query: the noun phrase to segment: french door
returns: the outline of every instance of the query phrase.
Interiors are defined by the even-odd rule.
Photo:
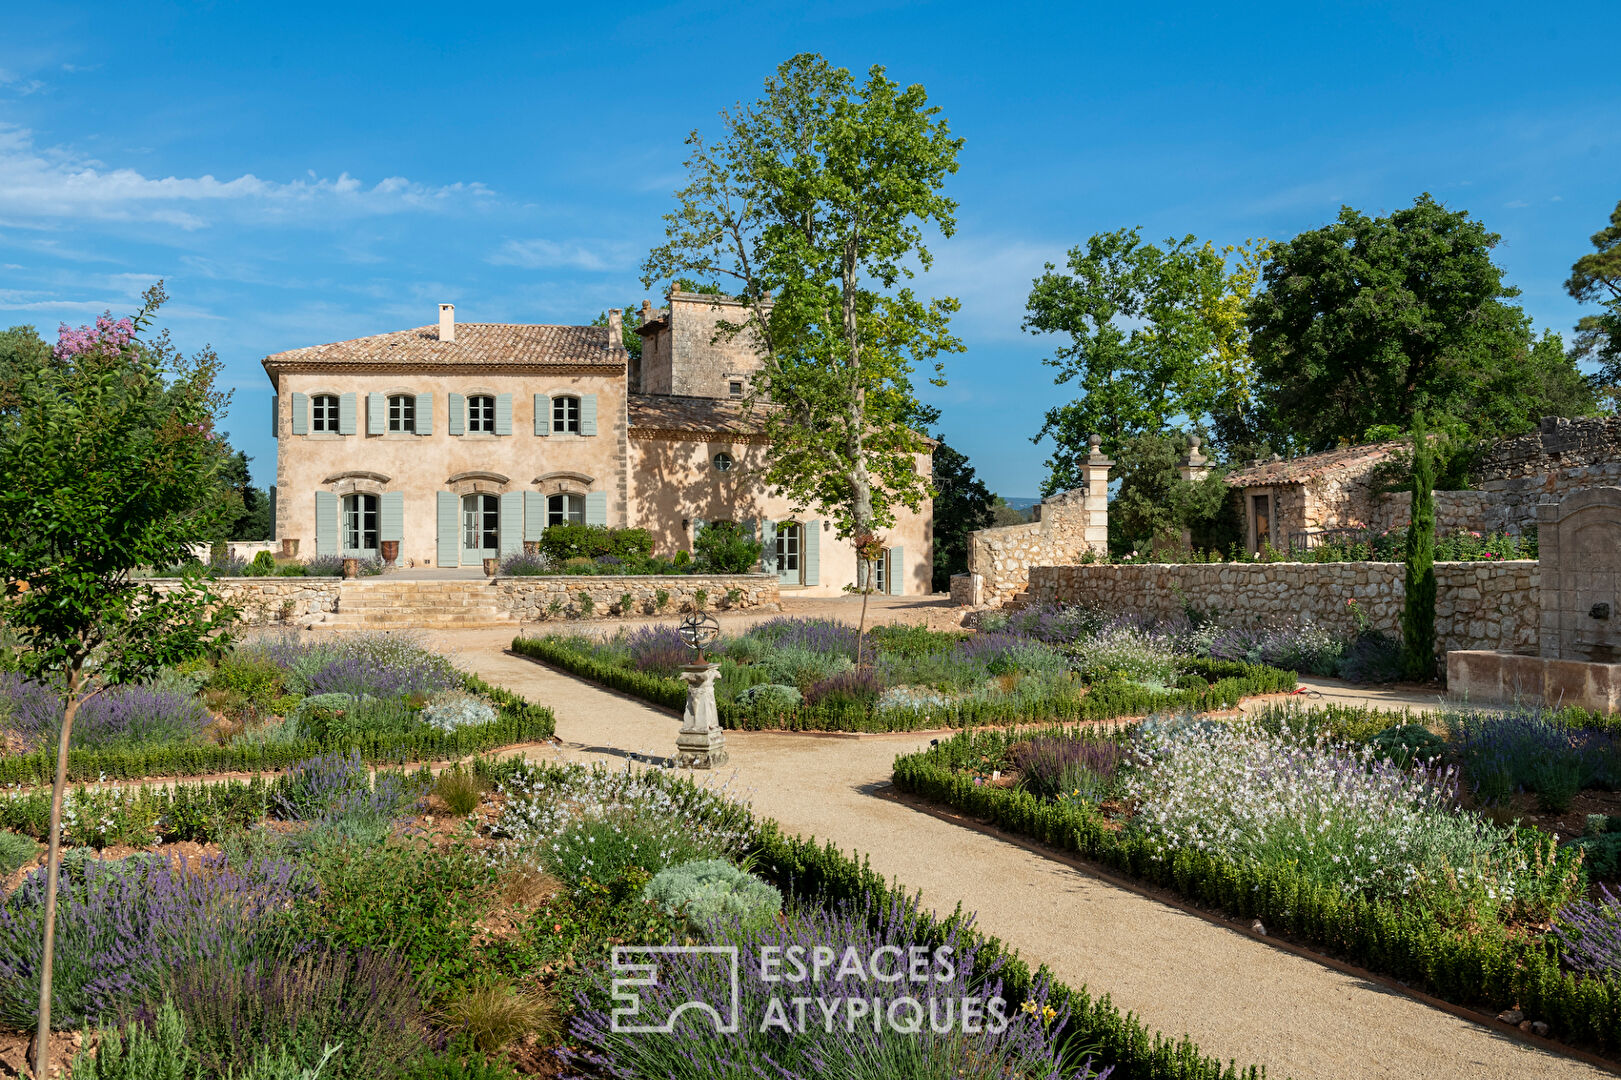
[[[483,558],[496,558],[499,554],[499,534],[500,524],[499,501],[497,495],[476,493],[464,496],[462,500],[463,532],[463,547],[461,561],[463,565],[478,565]]]

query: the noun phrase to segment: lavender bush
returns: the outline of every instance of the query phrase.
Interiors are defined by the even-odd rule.
[[[840,655],[853,660],[855,655],[857,634],[855,626],[833,620],[777,617],[758,624],[750,630],[748,635],[780,648],[796,648],[829,655]]]
[[[139,686],[111,687],[86,701],[76,716],[71,742],[76,749],[108,749],[166,742],[192,742],[198,739],[211,718],[198,701],[178,691]],[[0,717],[4,717],[5,728],[16,736],[27,750],[53,745],[64,721],[61,701],[49,687],[22,679],[14,673],[0,673]]]
[[[1465,777],[1477,799],[1486,804],[1501,803],[1519,790],[1535,791],[1544,809],[1563,812],[1569,805],[1576,792],[1613,772],[1618,750],[1615,739],[1607,734],[1570,728],[1557,723],[1552,712],[1539,707],[1501,712],[1462,711],[1447,714],[1449,736]]]
[[[1239,624],[1223,625],[1216,630],[1208,646],[1208,655],[1215,659],[1260,663],[1304,673],[1327,676],[1335,674],[1347,646],[1345,638],[1307,617],[1257,624]]]
[[[833,707],[862,708],[870,706],[876,702],[883,688],[878,676],[871,669],[852,669],[829,676],[810,685],[803,696],[809,704]]]
[[[275,802],[279,816],[288,820],[330,824],[339,820],[387,824],[420,795],[419,786],[410,778],[394,773],[379,772],[374,782],[357,749],[345,753],[336,752],[301,761],[288,770]]]
[[[614,1077],[685,1076],[767,1076],[782,1080],[810,1080],[834,1073],[849,1080],[891,1080],[900,1076],[932,1080],[969,1076],[1047,1079],[1106,1077],[1110,1070],[1095,1071],[1090,1060],[1068,1066],[1061,1043],[1070,1016],[1048,1004],[1046,983],[1038,983],[1032,997],[1017,1009],[1003,1000],[998,961],[976,975],[978,945],[967,936],[968,920],[952,923],[943,941],[928,943],[921,953],[920,980],[883,981],[875,976],[904,968],[916,941],[917,909],[915,901],[882,909],[799,907],[785,921],[750,930],[735,922],[711,922],[710,937],[739,947],[739,1031],[719,1035],[712,1020],[687,1009],[668,1034],[615,1032],[609,1012],[585,997],[569,1031],[577,1045],[564,1051],[565,1060]],[[707,1002],[725,1010],[731,999],[730,970],[709,955],[687,954],[662,958],[658,985],[641,989],[640,1011],[651,1017],[671,1016],[683,1002]],[[855,956],[858,964],[812,972],[810,959],[821,950],[828,957]],[[802,980],[791,965],[767,959],[806,956]],[[800,1013],[795,998],[809,999]]]
[[[1042,797],[1098,803],[1114,793],[1120,768],[1129,755],[1126,747],[1113,739],[1082,735],[1077,737],[1059,736],[1039,736],[1013,744],[1008,751],[1010,763],[1021,772],[1021,786]]]
[[[59,1028],[73,1028],[114,1018],[123,1010],[158,991],[165,974],[185,962],[218,957],[228,964],[243,964],[271,941],[273,916],[315,889],[294,864],[270,858],[233,865],[222,855],[196,861],[136,857],[120,861],[78,860],[60,873],[53,990],[53,1019]],[[24,1030],[33,1022],[38,1001],[45,870],[35,870],[0,907],[0,1020]]]
[[[623,645],[638,670],[666,676],[674,676],[682,666],[696,662],[695,654],[681,639],[675,627],[663,625],[640,628],[624,639]]]
[[[288,691],[303,695],[336,693],[383,698],[430,694],[460,685],[460,677],[450,660],[423,647],[409,635],[385,634],[362,634],[312,643],[291,635],[268,638],[239,650],[246,655],[265,658],[282,670],[284,682]]]
[[[550,557],[542,553],[531,554],[527,553],[517,553],[504,557],[499,564],[498,574],[506,576],[543,576],[553,574],[557,572]]]
[[[1557,941],[1562,959],[1573,969],[1614,977],[1621,976],[1621,898],[1612,892],[1607,885],[1601,885],[1599,899],[1582,899],[1562,909],[1555,920],[1553,935]]]

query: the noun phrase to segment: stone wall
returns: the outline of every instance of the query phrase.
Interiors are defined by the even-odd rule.
[[[582,617],[581,593],[591,597],[592,617],[637,616],[658,613],[672,614],[695,609],[698,591],[706,592],[705,607],[710,611],[749,608],[773,609],[780,604],[779,583],[774,574],[750,574],[746,575],[684,575],[654,576],[644,575],[525,577],[499,577],[492,582],[498,595],[497,605],[522,621],[540,621],[554,617],[550,607],[555,601],[574,618]],[[621,600],[627,592],[631,597],[630,612],[619,611]],[[660,590],[668,595],[663,609],[656,604]],[[739,591],[736,600],[728,598],[729,590]]]
[[[970,536],[968,563],[969,572],[964,583],[952,582],[954,604],[983,604],[998,606],[1025,590],[1032,566],[1075,562],[1094,546],[1088,539],[1093,516],[1085,488],[1054,495],[1040,505],[1036,522],[974,531]],[[1106,551],[1106,523],[1103,539],[1097,546]]]
[[[1248,623],[1305,616],[1349,634],[1356,626],[1348,600],[1355,599],[1373,627],[1398,636],[1404,592],[1404,567],[1400,563],[1258,563],[1035,566],[1030,572],[1030,597],[1037,604],[1083,604],[1118,612],[1174,618],[1189,606]],[[1536,654],[1540,627],[1539,564],[1534,561],[1437,563],[1437,636],[1440,649],[1499,649],[1526,654]]]
[[[220,578],[211,582],[211,589],[225,601],[239,608],[242,622],[248,625],[307,622],[338,610],[343,579],[334,577],[268,577],[264,578]],[[162,594],[179,588],[180,579],[152,579],[151,583]]]

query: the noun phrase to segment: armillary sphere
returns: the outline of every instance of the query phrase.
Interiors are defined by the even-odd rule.
[[[720,635],[720,628],[716,618],[705,613],[692,613],[678,627],[678,633],[682,641],[702,658],[703,650],[717,641]]]

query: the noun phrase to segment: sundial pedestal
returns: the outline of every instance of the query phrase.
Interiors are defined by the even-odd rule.
[[[724,732],[719,722],[714,687],[720,673],[718,664],[702,663],[682,666],[681,674],[688,687],[682,725],[677,740],[676,764],[682,768],[705,769],[715,768],[728,763]]]

